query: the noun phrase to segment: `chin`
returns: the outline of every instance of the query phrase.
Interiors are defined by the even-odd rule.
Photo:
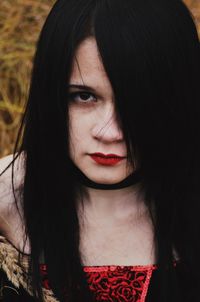
[[[105,175],[104,177],[100,177],[94,176],[96,177],[88,176],[87,175],[88,178],[97,183],[102,184],[114,184],[118,183],[122,181],[126,178],[126,176],[124,177],[118,178],[120,177],[116,178],[109,178],[111,177],[105,178]]]

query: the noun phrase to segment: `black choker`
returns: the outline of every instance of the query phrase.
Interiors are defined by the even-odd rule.
[[[82,173],[80,169],[78,169],[73,163],[73,170],[75,178],[78,182],[87,187],[94,188],[94,189],[111,190],[124,188],[135,184],[141,181],[141,175],[139,171],[136,171],[120,182],[113,184],[103,184],[97,183],[91,180]]]

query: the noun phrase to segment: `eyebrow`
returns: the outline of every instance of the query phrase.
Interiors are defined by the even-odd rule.
[[[93,91],[94,93],[95,89],[89,86],[85,85],[70,84],[68,86],[68,90],[70,88],[75,88],[81,90],[86,90]]]

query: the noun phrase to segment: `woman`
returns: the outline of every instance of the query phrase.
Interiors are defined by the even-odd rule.
[[[179,0],[58,0],[52,9],[41,32],[34,61],[29,97],[16,144],[13,161],[10,156],[1,160],[1,272],[3,283],[1,290],[3,301],[23,298],[27,301],[184,301],[198,301],[199,276],[199,252],[198,239],[200,227],[199,218],[199,133],[199,94],[198,87],[200,64],[200,47],[196,28],[187,7]],[[11,191],[11,179],[14,185]]]

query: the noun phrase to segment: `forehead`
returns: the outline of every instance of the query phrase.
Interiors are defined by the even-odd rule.
[[[104,87],[102,88],[112,90],[111,85],[106,73],[99,54],[95,38],[90,37],[81,42],[75,53],[75,56],[72,63],[72,70],[70,78],[70,83],[77,84],[84,84],[93,87],[94,89]]]

